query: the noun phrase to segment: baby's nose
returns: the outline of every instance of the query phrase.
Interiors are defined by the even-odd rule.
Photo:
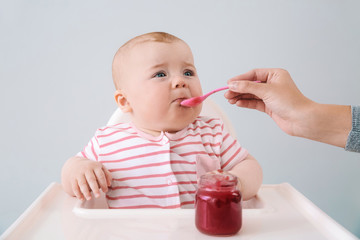
[[[176,88],[183,88],[187,86],[187,84],[185,80],[181,77],[176,77],[173,82],[173,87]]]
[[[181,83],[183,84],[177,84],[176,83],[175,88],[179,88],[187,86],[184,84],[186,83]]]

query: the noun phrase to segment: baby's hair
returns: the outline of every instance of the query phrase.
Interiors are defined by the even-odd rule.
[[[119,83],[120,81],[121,63],[120,59],[123,52],[130,49],[138,44],[150,41],[152,42],[156,42],[171,43],[177,41],[184,41],[179,38],[175,36],[165,32],[152,32],[144,34],[135,37],[131,39],[121,46],[118,50],[114,56],[112,66],[112,71],[113,81],[116,89],[120,89]]]

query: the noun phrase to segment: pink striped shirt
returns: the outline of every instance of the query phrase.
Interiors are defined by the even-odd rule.
[[[242,148],[238,142],[228,133],[224,131],[223,123],[218,118],[197,117],[195,121],[179,132],[173,133],[162,132],[159,136],[155,137],[140,131],[131,123],[123,123],[98,129],[93,137],[83,151],[76,155],[100,162],[112,173],[113,180],[112,185],[107,194],[107,201],[110,208],[176,208],[181,207],[188,208],[193,207],[198,177],[206,172],[219,169],[228,170],[246,158],[248,154],[246,149]]]

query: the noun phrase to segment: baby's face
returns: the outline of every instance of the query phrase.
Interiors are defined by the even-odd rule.
[[[201,105],[191,108],[180,106],[181,101],[185,99],[202,95],[202,91],[199,79],[195,67],[192,53],[188,45],[181,41],[177,41],[170,43],[154,42],[150,42],[139,43],[126,53],[123,63],[123,71],[121,76],[123,83],[122,90],[131,109],[132,120],[137,128],[156,136],[161,131],[175,132],[182,129],[195,120],[201,110]]]

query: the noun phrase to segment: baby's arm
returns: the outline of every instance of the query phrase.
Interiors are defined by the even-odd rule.
[[[244,160],[237,164],[229,171],[228,172],[238,177],[238,181],[239,181],[238,185],[239,189],[241,192],[243,200],[248,200],[256,195],[262,183],[262,179],[263,177],[262,173],[262,169],[261,167],[255,158],[249,154],[248,155]]]
[[[112,180],[111,173],[99,162],[90,160],[85,158],[77,157],[70,157],[64,165],[62,169],[62,184],[63,188],[69,195],[74,196],[83,201],[85,196],[85,198],[90,201],[91,197],[90,191],[92,191],[97,199],[100,195],[100,187],[103,192],[107,192]]]

